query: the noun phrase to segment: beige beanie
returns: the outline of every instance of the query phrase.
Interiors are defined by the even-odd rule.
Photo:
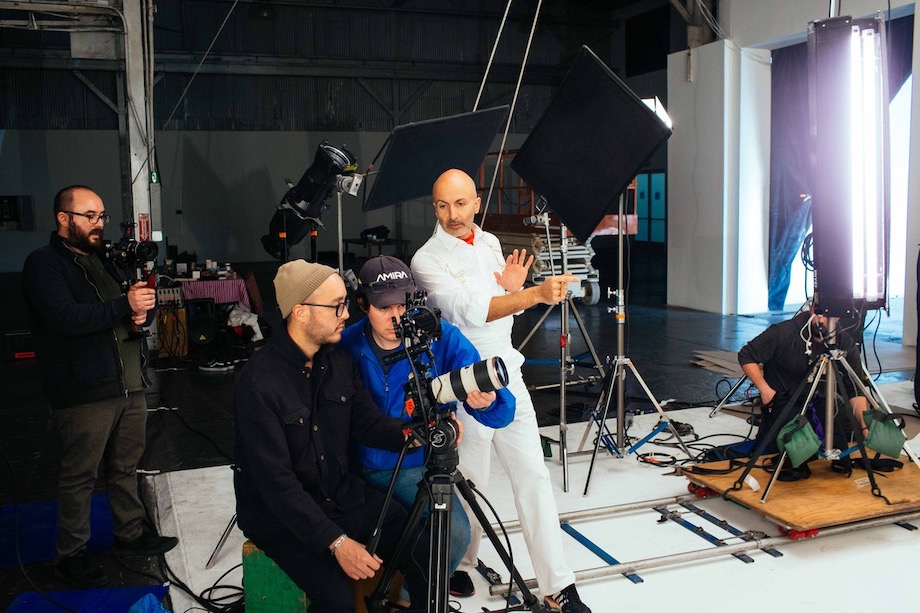
[[[335,269],[321,264],[308,262],[302,259],[298,259],[284,264],[279,268],[274,280],[276,298],[280,308],[282,317],[286,320],[295,305],[302,302],[315,291],[327,278],[336,273]]]

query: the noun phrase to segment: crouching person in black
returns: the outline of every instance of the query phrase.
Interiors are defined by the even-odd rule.
[[[397,503],[391,503],[381,532],[380,557],[368,553],[365,548],[383,505],[385,495],[366,485],[349,464],[352,441],[394,451],[401,449],[406,439],[403,420],[386,416],[374,405],[347,353],[337,346],[348,314],[345,284],[334,269],[299,259],[281,266],[273,283],[286,328],[248,362],[238,377],[235,390],[235,487],[239,527],[250,540],[275,561],[306,594],[310,602],[310,612],[334,613],[354,611],[352,591],[347,580],[373,577],[383,561],[394,563],[404,572],[413,603],[425,603],[428,538],[414,535],[404,560],[388,560],[405,524],[407,511]]]
[[[787,414],[786,423],[801,412],[809,390],[809,384],[801,385],[813,368],[817,357],[828,350],[827,326],[829,318],[816,314],[809,302],[809,310],[798,313],[792,319],[772,325],[745,345],[739,352],[738,359],[743,371],[759,391],[763,408],[757,437],[758,441],[767,433],[781,411],[791,403],[795,403],[795,410]],[[857,425],[866,436],[867,430],[863,414],[868,405],[865,397],[860,394],[842,368],[837,371],[845,389],[850,408],[854,414]],[[858,347],[847,333],[838,329],[834,343],[837,348],[847,353],[845,358],[855,373],[862,373]],[[805,412],[822,442],[825,415],[823,394],[814,396]],[[838,448],[845,448],[852,433],[849,417],[842,413],[835,416],[834,443]],[[807,463],[797,468],[783,466],[779,479],[785,481],[793,481],[811,476]],[[775,440],[771,440],[766,448],[767,453],[779,452]],[[824,383],[820,383],[819,391],[824,392]]]

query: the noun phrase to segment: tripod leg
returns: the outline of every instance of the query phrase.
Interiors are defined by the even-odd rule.
[[[526,585],[525,581],[514,566],[508,553],[492,528],[488,519],[477,502],[471,487],[464,477],[457,471],[455,482],[458,490],[474,514],[498,554],[508,569],[512,579],[522,593],[524,604],[536,613],[544,611],[543,606]]]
[[[608,360],[608,366],[611,370],[606,371],[602,380],[601,389],[594,407],[591,412],[591,419],[596,422],[604,406],[604,410],[608,410],[613,391],[615,379],[611,379],[615,364],[611,367]],[[589,425],[585,430],[583,434],[578,447],[575,453],[582,453],[588,438],[591,432],[591,428]]]
[[[407,547],[411,547],[412,536],[416,533],[422,519],[424,510],[428,503],[428,498],[424,483],[419,485],[419,489],[405,525],[396,546],[374,591],[370,596],[366,597],[367,608],[369,613],[375,613],[379,612],[387,600],[388,591],[397,570],[398,561],[402,559]]]
[[[604,409],[598,423],[598,435],[594,447],[583,494],[587,496],[589,486],[599,449],[606,425],[606,421],[608,414],[612,397],[613,388],[619,379],[622,366],[618,361],[612,369],[607,372],[604,391],[601,396],[604,400]],[[590,430],[590,426],[586,429],[586,433]]]
[[[676,439],[681,449],[687,454],[688,458],[692,458],[693,456],[669,419],[665,415],[664,411],[649,389],[632,362],[627,360],[627,364],[640,384],[649,399],[662,418],[668,423],[668,428]]]
[[[236,525],[237,519],[237,515],[235,512],[234,514],[221,536],[206,564],[206,569],[212,568],[217,556],[225,544],[231,532]]]
[[[605,370],[603,364],[598,355],[586,329],[585,325],[575,304],[573,299],[570,294],[567,299],[569,302],[570,308],[575,317],[578,326],[584,339],[600,377],[605,377]]]
[[[864,364],[860,363],[867,382],[869,386],[864,385],[845,359],[842,363],[854,384],[867,399],[870,404],[876,409],[883,408],[889,414],[894,412],[887,403],[870,375],[866,369]],[[905,444],[903,450],[912,461],[920,468],[920,460],[910,447]]]
[[[805,414],[816,392],[822,373],[825,373],[830,365],[826,358],[820,360],[813,370],[814,379],[799,413],[801,415]],[[784,449],[772,475],[761,497],[761,503],[765,503],[770,492],[773,486],[778,479],[780,475],[783,465],[788,454]],[[784,408],[770,429],[764,442],[765,443],[775,437],[779,431],[785,424],[790,412],[788,408]],[[746,477],[751,468],[747,468],[744,475]],[[788,403],[790,408],[794,399]]]
[[[545,320],[553,309],[555,305],[553,304],[548,306],[544,313],[534,327],[517,348],[518,351],[522,351],[523,349]]]
[[[563,491],[568,493],[569,485],[568,455],[567,444],[567,432],[568,428],[567,419],[566,383],[570,362],[569,342],[570,338],[568,320],[568,308],[570,303],[568,299],[560,304],[561,325],[560,330],[560,411],[559,434],[560,456],[563,469]],[[567,298],[572,294],[568,291]]]
[[[438,474],[429,479],[431,487],[431,507],[432,511],[429,521],[431,549],[429,555],[429,587],[427,612],[432,613],[449,613],[449,580],[450,534],[451,514],[453,510],[453,484],[450,476]]]
[[[736,392],[740,389],[744,382],[748,380],[747,375],[743,375],[738,381],[722,399],[709,415],[711,419],[717,414]]]
[[[766,487],[759,502],[766,503],[766,501],[770,491],[780,475],[781,468],[787,456],[787,452],[784,450]]]
[[[890,504],[888,500],[882,493],[876,481],[870,460],[864,442],[864,438],[855,416],[848,403],[844,410],[845,410],[850,423],[854,430],[858,449],[860,450],[862,464],[867,473],[873,495],[881,498]],[[841,377],[836,377],[837,392],[841,398],[846,399],[847,393]],[[853,372],[845,361],[841,361],[847,367],[847,371],[852,378]],[[841,362],[839,359],[835,361]]]

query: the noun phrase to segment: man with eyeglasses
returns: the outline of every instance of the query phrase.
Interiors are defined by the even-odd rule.
[[[236,438],[234,476],[238,524],[246,536],[278,565],[308,596],[311,612],[333,613],[354,611],[353,597],[347,578],[358,580],[373,577],[383,561],[396,564],[406,575],[413,602],[426,602],[428,543],[419,530],[412,536],[414,545],[403,560],[389,560],[406,520],[406,509],[397,503],[390,504],[382,526],[378,557],[364,549],[383,507],[384,494],[366,484],[350,461],[353,442],[399,452],[407,438],[403,420],[384,415],[377,409],[348,354],[338,344],[349,314],[345,283],[332,267],[296,259],[281,266],[274,280],[277,301],[286,326],[249,361],[237,377],[234,396]]]
[[[42,387],[50,403],[52,421],[62,440],[57,498],[59,532],[55,575],[78,587],[101,587],[110,581],[104,572],[86,559],[86,546],[90,536],[90,512],[92,491],[101,467],[105,476],[117,556],[154,555],[168,551],[177,545],[177,538],[159,536],[147,525],[145,509],[138,495],[136,467],[145,447],[147,408],[144,390],[150,385],[145,373],[147,362],[147,341],[130,334],[131,324],[144,325],[153,321],[156,293],[143,282],[130,285],[130,271],[119,271],[110,259],[103,257],[103,229],[109,219],[101,198],[88,187],[76,185],[60,189],[53,202],[56,227],[48,245],[31,252],[24,265],[22,279],[36,344]]]
[[[364,384],[383,413],[406,420],[404,385],[413,373],[410,362],[406,358],[387,365],[386,355],[402,352],[403,345],[393,324],[394,318],[398,321],[406,311],[407,294],[414,294],[416,286],[409,267],[399,259],[389,256],[378,256],[367,261],[358,273],[359,284],[356,301],[367,317],[345,328],[341,343],[357,364]],[[437,376],[480,361],[479,353],[455,326],[442,320],[442,336],[429,345],[433,358],[432,375]],[[470,538],[470,522],[459,501],[455,499],[451,516],[449,569],[452,574],[448,592],[454,596],[465,597],[474,595],[474,587],[467,573],[454,573],[468,547]],[[514,415],[514,397],[506,389],[495,392],[470,392],[463,406],[477,421],[490,428],[500,428],[510,423]],[[386,492],[399,454],[368,446],[358,446],[357,452],[367,483]],[[393,497],[406,507],[411,507],[426,472],[424,449],[417,449],[407,453],[397,478]]]

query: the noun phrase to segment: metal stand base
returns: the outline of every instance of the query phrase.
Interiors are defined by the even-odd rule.
[[[598,404],[599,407],[603,399],[604,409],[598,420],[598,434],[594,447],[583,494],[587,495],[594,467],[603,437],[610,406],[610,400],[613,395],[613,386],[619,382],[617,395],[619,399],[617,410],[617,426],[618,436],[623,430],[622,420],[625,416],[625,408],[622,397],[624,392],[627,366],[639,383],[651,403],[660,416],[661,422],[653,431],[630,447],[626,453],[633,453],[653,437],[666,428],[671,432],[681,449],[691,458],[692,455],[684,442],[630,359],[625,356],[618,356],[615,360],[614,366]],[[618,439],[615,446],[618,450],[625,446],[625,441]],[[589,426],[582,441],[583,445],[590,430]],[[622,453],[617,455],[622,458]]]

